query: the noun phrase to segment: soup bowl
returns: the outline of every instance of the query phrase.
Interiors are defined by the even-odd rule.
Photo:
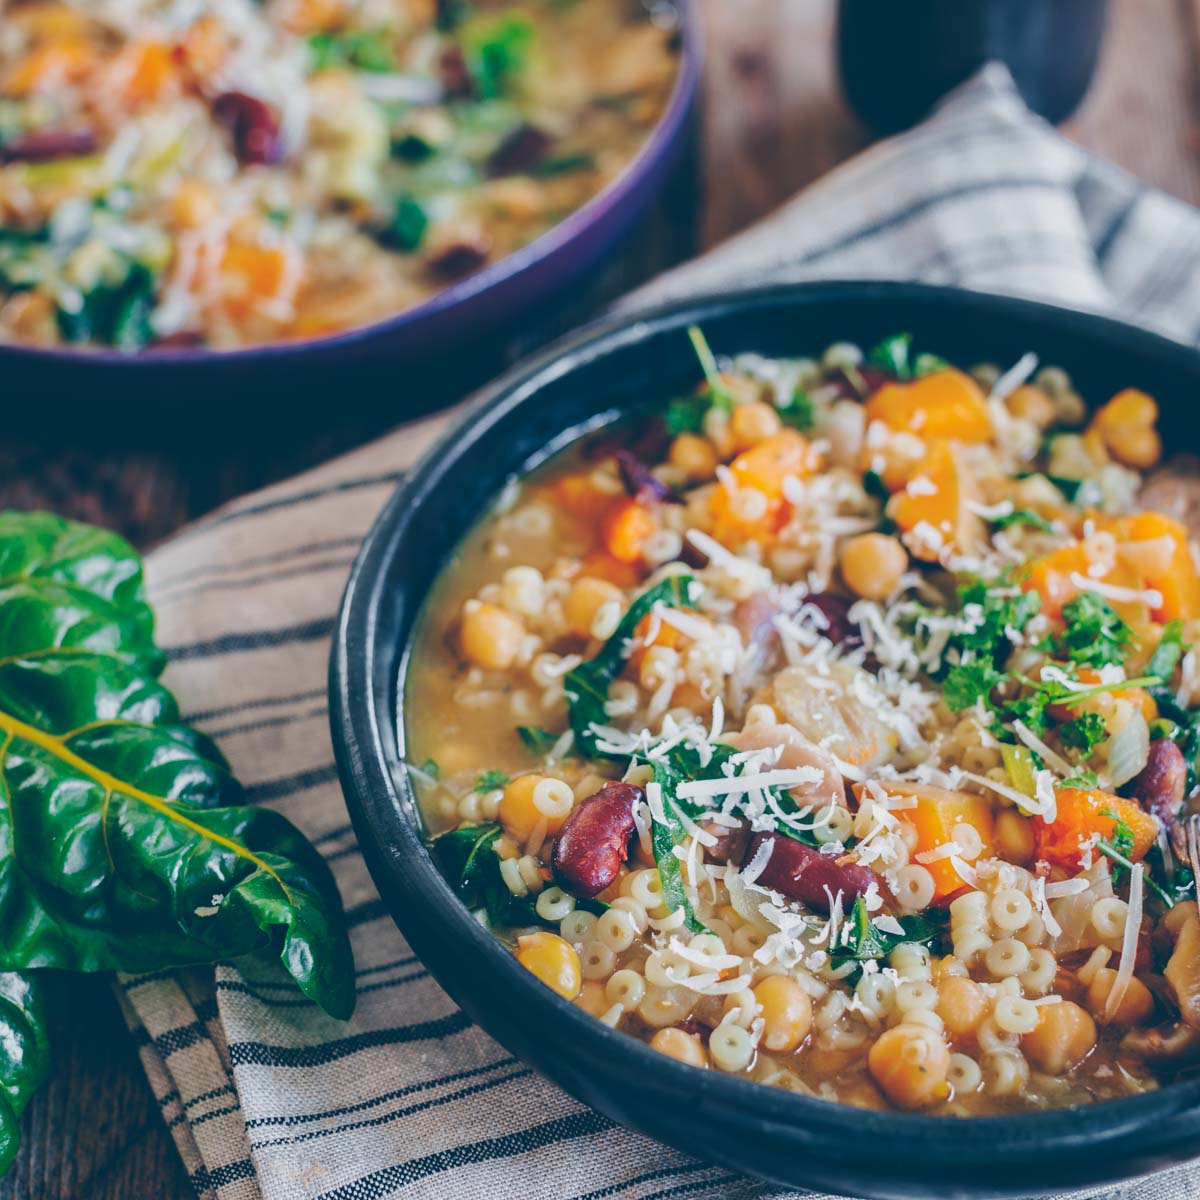
[[[371,385],[358,389],[358,407],[386,407],[390,413],[416,413],[447,402],[446,388],[473,386],[486,376],[474,372],[499,369],[502,337],[548,322],[549,307],[570,287],[593,275],[654,202],[685,151],[699,82],[703,46],[692,0],[665,0],[659,7],[673,13],[678,31],[678,65],[671,93],[661,114],[623,170],[595,195],[533,240],[411,306],[379,320],[318,337],[221,350],[190,346],[154,348],[133,355],[116,349],[0,343],[0,372],[24,399],[48,398],[85,420],[92,411],[101,410],[104,423],[124,414],[159,420],[166,413],[204,428],[212,411],[236,410],[242,423],[267,399],[273,412],[286,400],[288,412],[325,409],[345,369],[352,368]],[[477,352],[465,358],[442,353],[471,342]],[[479,351],[479,338],[491,334],[496,345],[486,354]],[[39,423],[37,410],[18,423]],[[520,324],[534,313],[539,320]]]
[[[645,401],[693,387],[701,375],[684,330],[698,323],[720,353],[798,354],[847,338],[867,343],[900,329],[956,360],[1012,362],[1029,350],[1067,370],[1086,396],[1136,384],[1159,399],[1165,444],[1175,450],[1200,448],[1191,406],[1200,391],[1200,354],[1115,321],[1018,300],[909,284],[819,282],[708,296],[600,324],[560,343],[496,382],[398,488],[367,537],[349,580],[336,630],[330,673],[331,719],[339,773],[363,853],[385,903],[417,954],[455,1001],[499,1042],[583,1101],[616,1121],[697,1156],[774,1182],[869,1197],[1013,1196],[1115,1183],[1200,1154],[1200,1078],[1173,1083],[1137,1097],[1027,1115],[958,1119],[856,1109],[688,1067],[601,1023],[541,985],[462,905],[431,859],[405,763],[404,708],[422,701],[404,692],[410,645],[423,601],[460,541],[505,485],[584,432],[606,424]]]

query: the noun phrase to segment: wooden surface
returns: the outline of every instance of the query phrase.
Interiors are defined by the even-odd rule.
[[[708,39],[697,241],[709,246],[765,213],[869,141],[838,96],[831,53],[833,0],[699,0]],[[29,1108],[20,1159],[0,1187],[0,1200],[179,1200],[192,1195],[104,979],[74,980],[57,1026],[58,1075]],[[57,425],[46,437],[0,438],[0,507],[44,507],[121,529],[145,548],[225,499],[319,461],[387,426],[386,417],[377,416],[293,433],[278,429],[269,443],[171,450],[98,448],[95,443],[63,447]],[[1112,0],[1112,21],[1095,86],[1067,132],[1143,178],[1191,202],[1200,203],[1200,164],[1195,133],[1200,0]],[[609,289],[634,280],[681,256],[690,237],[684,201],[693,188],[685,175],[656,219],[650,221],[609,278]]]

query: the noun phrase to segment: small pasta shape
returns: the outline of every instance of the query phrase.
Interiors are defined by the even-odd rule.
[[[982,1084],[982,1072],[978,1063],[966,1054],[956,1052],[951,1054],[947,1075],[947,1080],[957,1096],[977,1092]]]
[[[1030,951],[1029,963],[1019,977],[1020,985],[1026,993],[1036,996],[1047,994],[1056,979],[1058,967],[1056,958],[1050,951],[1043,948],[1035,948]]]
[[[1006,888],[996,893],[992,898],[989,908],[992,923],[999,929],[1011,934],[1023,929],[1027,924],[1033,911],[1031,902],[1025,894],[1014,888]]]
[[[547,921],[554,922],[560,922],[575,909],[575,898],[556,886],[552,886],[542,891],[538,896],[535,906],[538,916]]]
[[[921,911],[928,907],[934,898],[936,887],[932,874],[923,866],[916,864],[909,864],[894,872],[895,881],[893,890],[899,905],[911,911]]]
[[[712,1033],[709,1040],[709,1053],[714,1066],[727,1073],[735,1073],[745,1070],[750,1064],[754,1056],[755,1048],[754,1042],[749,1032],[741,1026],[726,1022],[718,1026]]]
[[[1097,901],[1092,909],[1091,923],[1098,936],[1105,942],[1119,942],[1123,937],[1128,910],[1126,902],[1117,897],[1107,897]]]
[[[998,1027],[1003,1033],[1019,1035],[1032,1032],[1038,1023],[1038,1008],[1029,1000],[1019,996],[1005,995],[997,999],[993,1007],[993,1019]]]
[[[1029,965],[1030,953],[1029,948],[1022,942],[1009,936],[994,942],[985,953],[984,960],[988,970],[996,977],[1002,979],[1019,976]]]
[[[634,970],[624,968],[613,973],[605,985],[605,996],[612,1005],[620,1004],[627,1010],[637,1009],[645,995],[646,987],[644,978]]]

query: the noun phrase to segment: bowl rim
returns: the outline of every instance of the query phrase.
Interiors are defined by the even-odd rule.
[[[588,200],[530,242],[409,307],[364,324],[316,337],[249,345],[221,350],[201,346],[157,349],[133,354],[109,347],[43,346],[17,342],[0,342],[0,356],[22,364],[59,364],[133,367],[236,365],[304,355],[334,353],[441,317],[502,283],[520,276],[566,250],[605,215],[631,201],[681,135],[699,88],[704,43],[694,0],[668,0],[676,13],[676,26],[680,35],[679,63],[671,93],[657,121],[618,174]]]
[[[641,1041],[608,1027],[535,980],[465,908],[435,864],[419,831],[404,810],[417,805],[406,771],[392,775],[384,736],[391,736],[397,758],[402,757],[404,732],[397,713],[380,712],[375,689],[381,654],[379,607],[400,545],[427,500],[470,447],[487,441],[494,426],[535,397],[543,384],[664,330],[680,329],[732,308],[779,303],[794,295],[857,301],[909,299],[966,306],[986,316],[1018,314],[1038,317],[1051,335],[1076,329],[1133,353],[1147,354],[1200,380],[1200,352],[1112,318],[1037,301],[934,285],[900,282],[837,280],[766,285],[708,292],[601,319],[547,347],[485,388],[397,485],[363,542],[348,580],[335,627],[329,675],[330,720],[337,765],[348,810],[373,880],[407,939],[429,946],[434,936],[471,960],[473,974],[489,973],[495,996],[519,996],[529,1027],[558,1031],[554,1043],[578,1038],[580,1056],[622,1071],[702,1105],[717,1105],[722,1115],[795,1144],[799,1138],[814,1146],[845,1132],[850,1118],[857,1134],[855,1158],[881,1169],[901,1171],[903,1159],[936,1153],[939,1171],[989,1164],[1008,1154],[1019,1167],[1035,1151],[1039,1164],[1077,1162],[1106,1145],[1189,1115],[1200,1123],[1200,1078],[1174,1082],[1140,1095],[1075,1107],[1016,1115],[971,1117],[955,1123],[942,1116],[875,1111],[784,1091],[712,1071],[697,1071],[658,1053]],[[402,701],[412,631],[392,659]]]

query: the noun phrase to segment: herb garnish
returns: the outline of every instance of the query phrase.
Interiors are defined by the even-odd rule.
[[[499,770],[489,769],[478,776],[473,790],[480,793],[503,788],[508,784],[510,777]]]
[[[543,755],[558,741],[561,735],[540,727],[526,726],[517,726],[517,733],[525,746],[536,754]]]
[[[1104,597],[1093,591],[1085,591],[1066,603],[1062,610],[1064,629],[1062,633],[1050,639],[1047,648],[1053,655],[1081,665],[1092,666],[1119,665],[1123,663],[1133,640],[1133,632]]]
[[[1056,532],[1054,525],[1035,511],[1027,508],[1021,508],[999,516],[988,518],[990,523],[1000,530],[1021,525],[1037,529],[1043,532],[1052,533]]]
[[[711,406],[727,412],[733,408],[733,400],[721,376],[714,356],[700,328],[694,325],[688,327],[687,333],[701,365],[708,387],[708,399]]]

